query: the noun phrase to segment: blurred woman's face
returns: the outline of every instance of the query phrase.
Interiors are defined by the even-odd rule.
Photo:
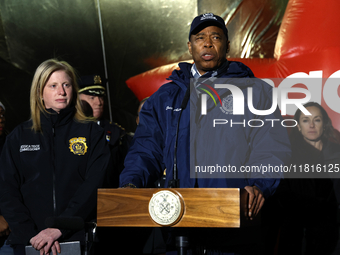
[[[43,90],[43,101],[46,109],[50,109],[50,108],[59,113],[63,109],[69,106],[72,98],[73,92],[72,83],[71,79],[65,71],[59,70],[52,73]]]
[[[302,113],[301,114],[299,119],[298,128],[304,138],[307,142],[312,142],[320,140],[321,137],[323,133],[324,128],[323,125],[323,117],[321,112],[319,108],[314,106],[306,107],[306,109],[312,114],[310,115],[306,115]]]
[[[5,111],[0,105],[0,136],[4,134],[5,124],[6,121],[5,116]]]

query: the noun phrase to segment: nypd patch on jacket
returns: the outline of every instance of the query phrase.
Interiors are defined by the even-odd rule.
[[[49,217],[69,217],[78,216],[87,221],[94,219],[95,215],[97,189],[103,186],[110,160],[110,154],[108,146],[104,138],[104,130],[93,122],[81,123],[74,120],[74,108],[68,108],[57,114],[51,110],[51,114],[41,114],[41,122],[42,132],[35,132],[31,130],[32,122],[28,121],[16,127],[8,137],[0,161],[0,205],[2,213],[8,222],[12,232],[8,239],[10,244],[28,244],[29,240],[45,228],[45,220]],[[84,240],[84,233],[74,233],[62,230],[62,240]]]

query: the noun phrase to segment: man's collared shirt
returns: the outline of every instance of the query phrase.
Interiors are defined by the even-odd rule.
[[[201,75],[197,69],[196,65],[194,64],[196,63],[194,63],[191,68],[191,73],[194,79],[195,78],[196,79],[201,77]]]

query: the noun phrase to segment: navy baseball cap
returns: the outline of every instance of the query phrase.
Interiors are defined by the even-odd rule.
[[[102,80],[100,76],[101,75],[85,75],[87,76],[82,76],[78,81],[79,89],[78,93],[87,94],[85,95],[101,96],[105,96],[106,94],[106,90],[104,86],[102,84]]]
[[[223,31],[228,41],[228,31],[225,25],[225,23],[223,19],[219,16],[216,15],[212,13],[204,13],[206,14],[202,14],[194,18],[193,22],[192,20],[189,36],[189,42],[190,40],[190,36],[197,33],[203,29],[208,26],[215,26],[220,27]]]

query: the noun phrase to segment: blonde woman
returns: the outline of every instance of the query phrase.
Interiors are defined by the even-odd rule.
[[[42,63],[36,70],[32,83],[30,97],[31,119],[16,127],[7,138],[0,161],[0,205],[2,212],[12,231],[8,239],[17,254],[24,254],[24,246],[30,244],[42,254],[50,252],[55,255],[60,251],[59,242],[75,240],[83,241],[85,234],[81,231],[71,231],[66,229],[46,228],[45,220],[50,217],[81,217],[85,222],[95,218],[96,198],[97,189],[103,185],[110,159],[110,153],[104,138],[104,131],[94,122],[88,119],[82,111],[80,101],[78,97],[78,87],[74,70],[67,62],[50,59]]]

